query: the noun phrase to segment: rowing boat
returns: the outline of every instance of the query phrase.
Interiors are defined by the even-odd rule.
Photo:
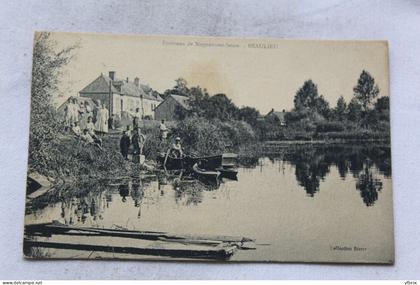
[[[181,158],[176,158],[169,155],[166,159],[166,165],[165,162],[165,154],[160,154],[157,158],[157,162],[161,165],[167,167],[165,168],[169,170],[180,169],[191,169],[194,164],[199,162],[202,168],[209,170],[213,170],[222,165],[222,155],[218,155],[210,156],[199,157],[185,156]]]
[[[171,170],[186,169],[190,168],[192,165],[189,161],[188,157],[178,158],[174,158],[176,157],[168,156],[167,159],[165,154],[161,154],[157,157],[157,161],[160,165],[165,166],[167,170]],[[165,160],[166,158],[166,162],[165,164]]]
[[[219,168],[215,169],[220,172],[220,176],[226,178],[234,180],[237,180],[237,175],[238,171],[237,169],[232,167],[233,168],[228,167],[230,168],[223,167],[219,167]]]
[[[214,170],[222,165],[222,155],[215,155],[211,156],[199,157],[194,157],[192,158],[192,162],[196,161],[195,162],[195,163],[199,162],[202,169],[210,170]]]
[[[198,163],[197,163],[193,165],[193,169],[194,175],[200,179],[216,181],[220,174],[220,171],[206,170],[198,166]]]

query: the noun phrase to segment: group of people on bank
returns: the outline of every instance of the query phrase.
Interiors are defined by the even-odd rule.
[[[76,98],[70,96],[64,110],[65,123],[66,127],[70,127],[76,122],[78,123],[80,128],[83,130],[85,129],[90,118],[90,122],[94,123],[95,130],[100,133],[107,133],[109,129],[113,129],[113,116],[109,117],[109,110],[107,109],[105,104],[103,104],[98,100],[91,106],[88,101],[84,101],[83,103],[79,104]]]
[[[69,129],[78,137],[87,143],[94,144],[101,148],[102,146],[102,141],[98,135],[108,133],[108,130],[113,128],[113,116],[109,117],[109,112],[105,105],[100,103],[100,101],[96,102],[92,107],[86,100],[81,105],[77,101],[75,97],[70,97],[64,109],[65,127]]]
[[[109,110],[98,100],[92,104],[87,101],[80,103],[75,97],[70,97],[68,100],[64,109],[65,127],[85,143],[92,144],[102,149],[102,136],[114,128],[114,115],[109,116]],[[143,150],[146,140],[146,136],[142,131],[140,125],[142,117],[138,107],[132,117],[132,122],[124,128],[120,141],[120,152],[124,159],[128,160],[129,154],[132,154],[134,162],[139,162],[140,156],[143,155]],[[181,146],[181,139],[176,137],[174,143],[169,146],[167,143],[169,131],[163,119],[159,126],[159,137],[161,141],[161,146],[165,146],[166,156],[177,157],[181,158],[184,154]]]

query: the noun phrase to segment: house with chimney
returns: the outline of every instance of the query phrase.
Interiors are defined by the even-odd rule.
[[[80,97],[90,98],[98,103],[98,99],[102,104],[105,104],[110,113],[110,114],[121,115],[125,112],[131,115],[135,114],[137,107],[143,118],[155,119],[154,110],[163,100],[158,93],[148,86],[140,83],[140,79],[137,77],[131,82],[128,77],[124,80],[116,78],[116,71],[110,71],[108,75],[101,74],[79,92]]]
[[[270,112],[269,112],[265,115],[264,119],[273,118],[279,122],[281,126],[286,126],[286,121],[285,116],[287,113],[284,108],[282,111],[277,111],[273,109],[271,109]]]

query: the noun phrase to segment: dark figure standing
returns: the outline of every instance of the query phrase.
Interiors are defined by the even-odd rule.
[[[140,162],[140,156],[142,155],[144,143],[145,141],[145,137],[140,131],[140,129],[136,128],[138,129],[134,129],[133,134],[131,140],[133,147],[133,162],[138,163]]]
[[[130,138],[127,134],[126,131],[123,131],[123,134],[120,140],[120,147],[121,153],[124,158],[124,159],[128,159],[128,152],[130,145]]]
[[[110,129],[114,129],[114,114],[112,114],[110,118],[109,116],[108,123],[109,130]]]

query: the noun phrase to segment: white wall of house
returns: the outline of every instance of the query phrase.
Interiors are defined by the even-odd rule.
[[[113,114],[119,114],[123,111],[127,112],[132,115],[134,115],[137,107],[142,113],[142,100],[143,102],[143,108],[144,112],[143,116],[150,116],[154,120],[154,110],[160,102],[155,100],[146,99],[142,99],[137,97],[120,95],[118,94],[113,94]]]
[[[146,99],[143,99],[144,116],[150,116],[153,120],[154,118],[154,110],[157,106],[159,103],[159,101]]]

